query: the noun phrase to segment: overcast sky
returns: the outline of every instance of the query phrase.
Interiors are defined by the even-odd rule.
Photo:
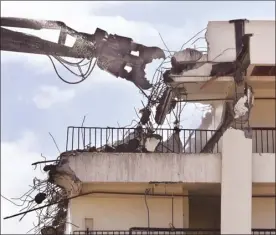
[[[58,156],[58,152],[48,133],[50,131],[55,138],[60,149],[64,151],[67,125],[81,125],[83,116],[86,115],[85,126],[117,126],[118,121],[121,126],[130,124],[131,120],[136,117],[134,107],[141,108],[141,95],[135,86],[126,80],[118,79],[98,69],[94,71],[87,81],[78,85],[68,85],[58,79],[50,63],[49,59],[45,56],[30,55],[5,52],[1,52],[1,194],[9,198],[19,196],[28,190],[34,176],[41,174],[31,168],[31,163],[42,160],[41,153],[49,159],[53,159]],[[157,46],[164,47],[158,33],[160,31],[170,50],[178,50],[184,42],[206,26],[209,20],[227,20],[241,18],[246,18],[250,20],[275,20],[275,2],[242,2],[238,1],[234,2],[103,2],[10,2],[1,1],[1,16],[20,17],[63,21],[69,26],[77,30],[89,33],[93,33],[98,26],[110,33],[131,37],[135,41],[150,46]],[[18,212],[19,208],[1,199],[1,233],[23,234],[30,229],[35,218],[34,214],[27,215],[20,223],[17,218],[3,221],[3,217]],[[184,127],[196,128],[200,120],[201,112],[190,105],[185,120]],[[147,67],[147,76],[151,77],[155,67],[160,61]],[[47,38],[52,38],[57,35],[46,31],[40,33]],[[75,79],[70,74],[66,79]]]

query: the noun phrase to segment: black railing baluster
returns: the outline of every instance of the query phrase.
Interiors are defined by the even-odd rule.
[[[83,128],[83,144],[84,146],[82,147],[86,148],[86,128]]]
[[[67,130],[66,144],[66,153],[68,150],[68,143],[69,133],[70,127],[68,127]]]
[[[78,127],[77,131],[78,129],[77,134],[77,138],[78,144],[77,145],[79,150],[80,148],[80,142],[79,144],[80,138],[80,129],[79,127]]]
[[[169,130],[167,130],[167,138],[172,138],[172,145],[173,145],[171,149],[170,148],[170,152],[174,152],[176,150],[174,149],[175,143],[174,132],[172,132]]]
[[[217,148],[217,152],[216,153],[220,152],[219,151],[219,143],[220,139],[216,144]],[[212,150],[212,152],[213,152],[213,151]]]
[[[117,133],[117,143],[119,140],[119,132],[120,130],[119,129],[115,129]]]
[[[200,151],[202,148],[202,130],[199,130],[200,134]]]
[[[268,134],[268,130],[266,130],[266,132],[267,136],[266,134],[267,140],[267,153],[269,153],[269,141]]]
[[[191,147],[192,144],[192,140],[191,142],[192,138],[190,131],[189,129],[189,151],[190,149],[189,153],[193,152],[191,150],[192,145]]]
[[[72,149],[71,150],[75,149],[74,148],[74,130],[75,128],[73,126],[72,131],[72,141],[71,139],[72,143]]]
[[[263,133],[262,135],[263,131],[262,129],[261,132],[261,149],[263,154]]]
[[[102,128],[100,128],[100,146],[102,149]]]
[[[197,146],[196,148],[197,144],[197,130],[195,130],[195,152],[193,153],[197,153]]]
[[[256,148],[252,151],[258,153],[258,148],[257,135],[257,130],[253,130],[253,133],[255,133],[255,147],[253,148]]]
[[[92,146],[91,131],[91,128],[89,128],[89,146],[90,148],[94,146]]]
[[[206,144],[207,144],[208,140],[208,131],[206,131],[205,134],[205,139],[206,137],[205,141],[204,148]],[[212,135],[212,130],[211,132],[211,137]]]
[[[181,140],[181,136],[180,138],[181,135],[179,131],[179,140],[177,141],[178,143],[178,153],[181,153],[181,148],[182,146],[180,145],[184,145],[183,144]]]
[[[185,133],[187,131],[183,130],[183,134],[184,132],[183,136],[184,140],[183,138],[183,146],[184,144],[183,148],[184,154],[186,152],[185,148],[186,150],[186,140],[185,136],[186,138]]]
[[[109,144],[108,143],[108,129],[105,130],[105,136],[106,138],[105,145]]]
[[[276,131],[274,130],[272,130],[272,152],[275,153],[275,148],[276,144],[274,138],[274,134]]]
[[[94,133],[95,147],[97,148],[98,147],[97,142],[97,128],[95,128]]]
[[[163,129],[160,131],[162,132],[161,137],[162,135],[162,150],[160,151],[164,152],[164,138]]]
[[[112,147],[114,142],[113,136],[113,133],[114,129],[112,127],[111,129],[111,141],[112,145],[111,143]]]

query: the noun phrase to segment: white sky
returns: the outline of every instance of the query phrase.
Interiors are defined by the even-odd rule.
[[[42,160],[41,153],[50,159],[56,158],[58,153],[48,133],[49,131],[55,136],[60,148],[64,150],[66,127],[70,125],[76,125],[80,126],[83,116],[87,115],[86,126],[117,126],[117,120],[121,126],[128,124],[136,116],[133,107],[141,108],[141,95],[133,84],[124,80],[115,78],[97,69],[86,82],[75,86],[65,84],[58,80],[47,57],[41,56],[1,52],[1,194],[9,198],[19,196],[26,192],[31,184],[33,177],[42,174],[38,171],[34,171],[30,163]],[[45,2],[15,2],[1,1],[1,16],[20,17],[63,21],[69,26],[80,31],[91,33],[98,27],[103,29],[110,33],[131,37],[137,42],[150,46],[157,46],[164,47],[157,32],[160,32],[171,50],[178,50],[184,42],[207,25],[209,20],[227,20],[239,18],[256,19],[275,19],[275,2],[238,2],[96,2]],[[19,223],[18,218],[2,221],[3,217],[18,212],[19,208],[1,198],[1,233],[23,234],[30,229],[35,218],[35,214],[28,215]],[[196,128],[202,114],[192,106],[185,113],[185,127]],[[57,34],[45,31],[40,34],[52,40]],[[147,68],[149,78],[158,62],[156,62]]]

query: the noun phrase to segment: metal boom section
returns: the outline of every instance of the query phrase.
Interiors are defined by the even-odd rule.
[[[79,32],[69,27],[64,23],[60,21],[36,20],[21,18],[1,17],[1,50],[6,51],[46,55],[56,57],[66,57],[88,59],[96,58],[98,67],[101,69],[106,71],[117,77],[120,77],[132,82],[141,89],[150,89],[152,86],[145,76],[145,71],[146,64],[151,63],[155,59],[166,58],[163,50],[157,47],[149,47],[133,42],[132,38],[109,34],[104,30],[97,28],[94,34]],[[15,31],[6,28],[4,27],[23,28],[37,30],[45,29],[60,30],[59,38],[57,43],[45,40],[38,37]],[[72,47],[66,46],[65,43],[67,35],[73,36],[76,40]],[[139,52],[138,56],[132,55],[132,51]],[[125,66],[129,66],[132,71],[126,71]]]

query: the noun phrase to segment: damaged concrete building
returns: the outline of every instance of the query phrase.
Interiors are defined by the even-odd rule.
[[[67,160],[67,164],[82,183],[82,187],[76,194],[86,194],[69,201],[67,232],[78,234],[146,234],[196,234],[275,234],[275,69],[275,21],[252,21],[238,20],[231,22],[209,22],[206,33],[208,48],[207,54],[203,54],[193,49],[187,49],[175,54],[172,59],[172,69],[165,73],[164,80],[173,89],[177,89],[186,101],[212,104],[212,113],[207,114],[198,130],[171,130],[173,134],[167,142],[162,134],[169,130],[161,129],[157,133],[161,138],[143,138],[139,130],[132,130],[132,134],[125,137],[128,130],[115,128],[86,128],[68,127],[67,151],[60,157]],[[80,148],[88,144],[92,146],[110,146],[104,150],[95,148]],[[145,149],[135,151],[141,144]],[[165,103],[171,99],[167,94]],[[114,144],[114,139],[122,141]]]
[[[57,226],[53,224],[40,230],[42,234],[63,234],[65,229],[66,234],[116,235],[131,234],[139,235],[146,234],[181,235],[192,234],[276,234],[275,221],[275,91],[275,21],[258,21],[235,20],[231,21],[212,21],[208,23],[205,35],[207,46],[207,53],[203,53],[193,48],[187,48],[174,54],[171,59],[171,67],[163,75],[162,93],[158,99],[153,94],[147,105],[140,111],[141,117],[138,125],[132,128],[76,127],[67,127],[66,151],[59,156],[57,164],[45,166],[44,170],[49,172],[49,181],[61,188],[66,196],[61,212],[63,216],[62,232],[57,232]],[[178,101],[185,102],[194,102],[212,105],[211,112],[206,113],[199,127],[193,130],[182,129],[176,121],[174,129],[162,128],[166,115],[171,112]],[[139,71],[139,78],[134,78],[118,72],[112,66],[106,70],[131,81],[142,89],[148,89],[153,86],[145,81],[143,72]],[[153,58],[163,58],[164,54],[157,48],[152,48],[158,55],[144,51],[144,57],[149,56],[145,63],[151,62]],[[154,105],[156,109],[154,120],[158,127],[149,124],[149,118],[153,113]],[[111,40],[116,41],[119,36],[115,35]],[[140,48],[144,48],[139,44],[134,44]]]

